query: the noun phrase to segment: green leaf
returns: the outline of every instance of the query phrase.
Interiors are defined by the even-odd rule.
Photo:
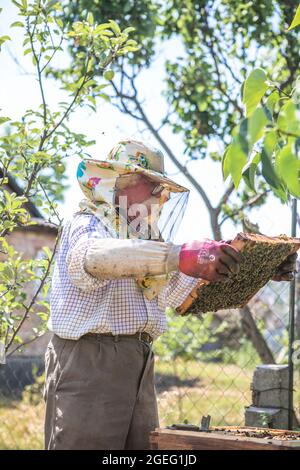
[[[111,102],[110,96],[106,94],[102,93],[97,96],[103,99],[108,102]]]
[[[136,46],[134,47],[138,46],[138,45],[137,41],[133,40],[134,39],[130,39],[126,41],[126,46]]]
[[[87,19],[88,22],[91,27],[94,23],[94,17],[92,12],[88,12]]]
[[[278,141],[277,134],[275,130],[270,130],[265,136],[263,146],[269,157],[271,158],[276,145]]]
[[[121,34],[121,30],[117,23],[113,20],[110,19],[109,21],[110,25],[111,30],[112,29],[116,36],[119,36]]]
[[[99,33],[103,40],[107,39],[106,36],[112,36],[115,34],[111,31],[106,29],[104,29]]]
[[[56,0],[49,0],[46,5],[46,7],[49,12],[49,14],[52,9],[57,11],[60,10],[61,10],[61,8],[58,1]]]
[[[232,143],[228,147],[225,154],[223,162],[223,175],[227,177],[230,174],[234,183],[235,188],[237,189],[239,185],[242,175],[242,171],[244,167],[247,162],[246,156],[241,147],[239,140],[236,138],[234,138]]]
[[[266,124],[267,124],[268,120],[264,111],[262,107],[259,107],[253,112],[249,119],[248,128],[248,138],[249,146],[251,149],[253,145],[263,136]]]
[[[16,0],[12,0],[12,4],[13,2],[19,9],[23,8],[21,3],[17,2]]]
[[[281,149],[276,156],[275,164],[277,172],[285,182],[291,194],[296,197],[300,199],[300,181],[299,177],[300,171],[300,162],[297,158],[293,151],[292,144],[290,144]]]
[[[10,25],[10,28],[17,27],[24,27],[24,23],[20,22],[21,21],[17,21],[13,23]]]
[[[96,92],[100,91],[104,88],[110,85],[111,84],[104,83],[106,84],[102,84],[97,86],[93,88],[93,91]]]
[[[260,161],[261,157],[260,153],[254,153],[250,160],[248,162],[244,167],[242,171],[242,176],[245,182],[250,189],[256,192],[255,183],[255,177],[258,165]]]
[[[229,147],[230,146],[228,146],[225,151],[222,157],[222,169],[223,179],[225,182],[230,173],[229,174],[229,169],[227,159],[227,155]]]
[[[281,187],[282,188],[272,188],[274,194],[284,203],[288,202],[288,198],[287,191],[286,189]]]
[[[4,267],[4,269],[2,271],[2,275],[6,277],[6,280],[13,280],[15,277],[15,273],[13,269],[9,264],[5,264]]]
[[[2,124],[6,122],[12,120],[8,117],[0,117],[0,124]]]
[[[59,18],[55,18],[55,21],[58,26],[62,29],[63,27],[63,21]]]
[[[87,88],[97,83],[94,79],[92,79],[88,80],[85,84],[85,88]],[[94,91],[94,88],[93,89]]]
[[[262,170],[262,174],[264,178],[271,187],[280,189],[282,185],[279,178],[272,163],[272,160],[265,150],[266,149],[262,149],[261,154]]]
[[[236,137],[239,141],[241,148],[247,157],[250,151],[249,144],[248,126],[249,122],[250,121],[246,118],[242,120],[240,124],[235,127],[233,132],[232,133],[233,137]]]
[[[265,136],[263,143],[263,148],[261,154],[262,170],[262,174],[265,179],[270,186],[274,189],[275,188],[281,193],[276,195],[282,199],[283,199],[284,191],[282,184],[274,166],[273,165],[273,154],[276,146],[278,142],[277,134],[275,130],[270,130]]]
[[[117,53],[117,55],[124,55],[128,52],[135,52],[139,50],[140,48],[141,50],[141,46],[135,46],[137,47],[129,46],[125,46],[124,48],[120,49]]]
[[[11,40],[11,38],[9,36],[5,35],[6,36],[1,36],[0,39],[0,45],[1,45],[5,42],[9,40]]]
[[[289,25],[288,31],[294,28],[300,24],[300,5],[299,5],[296,11],[296,13],[290,26]]]
[[[297,109],[295,103],[291,100],[287,100],[285,104],[282,107],[278,116],[277,123],[278,129],[284,133],[293,134],[300,137],[300,123],[299,119],[297,115]]]
[[[136,30],[136,28],[132,27],[128,27],[126,28],[121,32],[124,34],[128,34],[128,33]]]
[[[265,105],[269,110],[271,113],[272,114],[273,114],[276,103],[279,101],[280,96],[278,91],[276,90],[272,92],[267,99]]]
[[[45,246],[43,247],[42,248],[42,249],[46,256],[48,260],[50,260],[52,256],[52,252],[49,247]]]
[[[94,106],[95,109],[96,106],[96,100],[93,96],[89,96],[88,94],[87,99],[87,100],[91,102]]]
[[[99,25],[95,28],[94,32],[97,33],[103,31],[101,30],[105,30],[111,26],[110,23],[104,23]]]
[[[247,78],[244,83],[243,90],[243,95],[242,100],[246,107],[246,117],[250,116],[260,102],[261,98],[263,97],[265,93],[268,88],[267,82],[267,78],[266,74],[262,68],[258,68],[253,70]]]

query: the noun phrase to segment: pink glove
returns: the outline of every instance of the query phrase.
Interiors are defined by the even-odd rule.
[[[215,241],[205,238],[201,241],[195,240],[191,242],[183,244],[179,256],[179,270],[188,275],[197,278],[202,278],[211,281],[226,281],[231,273],[237,273],[240,267],[239,264],[241,261],[241,255],[238,250],[232,247],[224,241]]]

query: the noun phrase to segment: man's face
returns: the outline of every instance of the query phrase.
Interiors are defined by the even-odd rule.
[[[150,180],[144,175],[137,173],[133,174],[127,175],[118,178],[116,185],[115,204],[118,205],[126,206],[129,220],[132,220],[140,214],[141,212],[137,206],[138,204],[144,213],[139,215],[147,215],[149,216],[154,206],[160,206],[168,199],[168,195],[162,186],[157,192],[156,190],[154,196],[152,193],[160,184]]]

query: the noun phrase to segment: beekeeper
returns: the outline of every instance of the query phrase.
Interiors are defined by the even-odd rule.
[[[45,449],[149,449],[149,432],[159,425],[158,412],[154,379],[154,355],[151,344],[167,329],[165,307],[175,308],[183,303],[200,278],[215,281],[226,280],[230,274],[238,271],[241,258],[238,251],[225,242],[206,239],[177,245],[172,242],[174,227],[183,215],[189,190],[164,176],[163,154],[158,150],[137,140],[125,139],[116,145],[105,160],[85,159],[79,164],[77,177],[85,198],[80,201],[79,209],[63,228],[53,273],[50,302],[51,312],[48,327],[53,333],[45,354],[46,375],[44,397],[46,404],[45,427]]]

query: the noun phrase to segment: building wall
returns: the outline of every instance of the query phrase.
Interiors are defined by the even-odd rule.
[[[54,247],[57,234],[55,228],[45,226],[43,221],[40,226],[34,226],[34,229],[16,229],[6,237],[7,241],[21,254],[24,259],[30,259],[41,258],[43,255],[42,247],[47,246],[52,250]],[[22,352],[22,356],[39,356],[44,355],[45,349],[50,337],[50,332],[46,332],[43,336],[35,340],[31,343],[25,346]],[[29,318],[26,319],[20,331],[20,335],[23,340],[26,341],[32,338],[34,334],[31,328],[39,326],[40,319],[37,315],[31,314]],[[27,294],[26,304],[27,306],[38,288],[39,282],[35,281],[29,283],[24,287]],[[41,305],[35,306],[35,311],[46,311]],[[6,256],[0,253],[0,261]],[[20,355],[17,351],[14,355]],[[43,300],[41,296],[39,300]]]

